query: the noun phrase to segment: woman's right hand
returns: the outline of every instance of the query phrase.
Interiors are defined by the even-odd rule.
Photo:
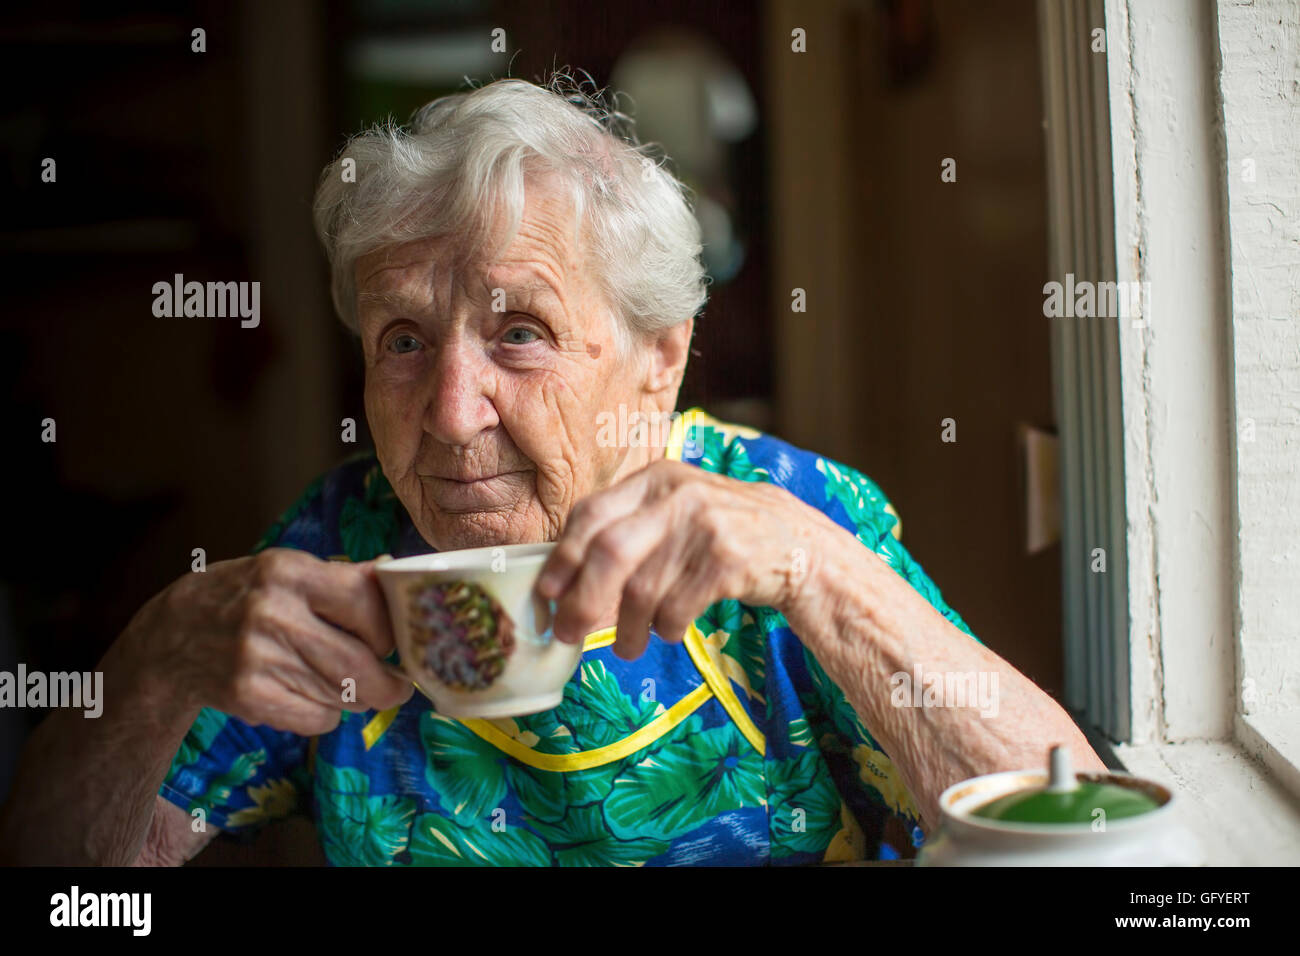
[[[341,710],[360,712],[397,706],[409,699],[415,687],[401,671],[381,660],[395,648],[386,603],[371,562],[354,564],[322,561],[302,551],[272,548],[253,556],[219,562],[180,578],[145,605],[128,628],[160,683],[173,689],[190,708],[212,707],[254,725],[261,724],[305,736],[327,733],[339,724]]]

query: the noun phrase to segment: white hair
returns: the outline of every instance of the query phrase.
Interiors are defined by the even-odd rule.
[[[561,72],[542,87],[519,79],[505,79],[433,101],[416,112],[408,129],[390,122],[354,136],[322,174],[314,202],[315,227],[330,260],[333,303],[345,325],[358,331],[354,266],[359,257],[393,243],[454,235],[464,238],[459,253],[466,258],[496,237],[499,250],[514,237],[522,217],[526,183],[538,175],[559,183],[572,200],[575,228],[582,228],[594,279],[621,321],[614,324],[621,346],[697,316],[706,301],[706,276],[701,260],[701,234],[684,186],[635,139],[628,116],[606,106],[601,92],[586,89]]]

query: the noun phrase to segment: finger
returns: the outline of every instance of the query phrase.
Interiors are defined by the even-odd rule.
[[[608,525],[633,513],[643,504],[654,478],[649,469],[643,469],[615,485],[581,500],[573,510],[560,536],[539,577],[536,589],[543,599],[558,599],[569,587],[582,564],[594,538]]]
[[[387,665],[377,657],[370,645],[324,620],[313,616],[300,621],[295,646],[304,663],[320,678],[332,705],[350,710],[385,709],[404,703],[412,694],[413,686],[405,675]]]
[[[246,704],[233,706],[230,711],[233,715],[252,725],[264,724],[278,730],[303,736],[312,736],[330,732],[338,726],[341,720],[341,713],[339,707],[323,705],[301,696],[284,693],[282,688],[277,688],[255,706]]]
[[[580,563],[578,572],[557,602],[554,631],[559,640],[580,641],[600,624],[600,614],[623,592],[635,571],[659,545],[665,533],[666,524],[659,509],[648,509],[637,514],[609,524],[594,537]],[[654,604],[649,602],[644,610],[647,616],[641,626],[647,627]]]
[[[385,657],[393,651],[395,644],[386,601],[374,570],[375,561],[354,564],[324,561],[311,558],[304,562],[294,562],[283,570],[281,583],[298,591],[316,616],[353,635],[365,642],[377,657]]]
[[[653,613],[659,597],[652,592],[648,577],[639,569],[630,576],[621,595],[616,631],[616,638],[613,649],[615,654],[625,660],[635,660],[643,654],[649,642]]]
[[[614,652],[623,660],[635,660],[643,654],[650,640],[652,625],[661,638],[666,635],[657,625],[658,609],[669,600],[673,591],[681,585],[680,575],[683,564],[681,559],[680,536],[660,537],[657,545],[627,579],[621,596]],[[663,524],[662,515],[649,514],[636,520],[651,524]]]
[[[290,666],[272,669],[265,675],[274,678],[283,696],[304,700],[314,705],[335,711],[344,710],[355,712],[362,712],[369,708],[357,701],[345,701],[339,685],[333,682],[300,657]]]
[[[313,736],[326,734],[331,732],[337,728],[341,722],[341,711],[337,708],[331,708],[320,706],[303,708],[301,716],[295,718],[293,724],[286,728],[290,732],[303,736]]]
[[[254,598],[245,611],[246,616],[228,672],[216,676],[218,692],[237,715],[251,709],[255,711],[282,707],[286,700],[299,699],[316,706],[326,705],[333,709],[338,709],[338,694],[321,680],[304,660],[299,646],[313,639],[311,632],[316,621],[298,594],[282,589],[266,591]]]
[[[652,617],[656,633],[665,641],[675,643],[682,641],[697,618],[715,602],[727,597],[722,588],[722,577],[708,552],[693,548],[689,558],[679,565],[681,570],[673,587],[664,590],[662,598]]]
[[[340,710],[336,696],[305,664],[291,645],[279,640],[264,640],[259,642],[258,660],[253,670],[240,675],[232,686],[212,702],[218,709],[231,714],[252,725],[265,724],[280,730],[297,733],[317,733],[332,729],[339,721]]]
[[[318,664],[310,663],[304,653],[304,648],[317,642],[319,638],[312,632],[318,626],[329,627],[314,619],[305,625],[300,621],[278,620],[275,633],[278,639],[262,641],[263,650],[254,672],[244,687],[242,697],[257,702],[256,707],[273,708],[288,700],[302,700],[314,706],[336,711],[341,709],[358,712],[368,709],[354,694],[344,695],[341,680],[336,681],[322,672]],[[357,643],[356,639],[349,636],[347,640]]]

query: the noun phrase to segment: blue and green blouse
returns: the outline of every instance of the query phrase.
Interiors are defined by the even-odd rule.
[[[512,719],[456,719],[439,714],[420,692],[394,710],[343,714],[333,732],[308,739],[204,708],[182,743],[159,790],[163,797],[225,831],[248,831],[295,812],[311,813],[327,859],[334,865],[547,866],[789,865],[913,856],[924,838],[916,804],[893,763],[780,613],[726,599],[708,608],[679,645],[653,639],[641,658],[625,662],[613,654],[614,628],[591,634],[558,708]],[[836,521],[887,562],[959,629],[972,633],[900,543],[900,519],[875,483],[852,469],[751,429],[720,423],[695,408],[676,421],[668,456],[735,480],[776,483]],[[324,559],[356,561],[429,552],[371,453],[350,460],[313,483],[256,546],[298,548]]]

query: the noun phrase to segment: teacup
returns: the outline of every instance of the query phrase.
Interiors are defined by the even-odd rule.
[[[402,665],[417,687],[432,700],[438,713],[457,718],[518,716],[552,709],[561,703],[565,686],[581,660],[582,645],[559,642],[551,633],[552,611],[532,590],[553,543],[488,547],[421,555],[382,562],[375,567],[385,594]]]

